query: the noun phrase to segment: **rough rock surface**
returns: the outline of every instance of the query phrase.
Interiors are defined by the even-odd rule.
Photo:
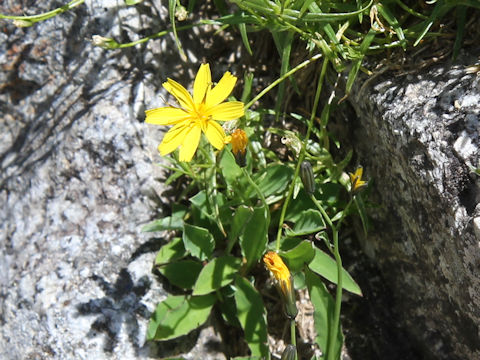
[[[366,177],[375,181],[370,199],[376,206],[370,209],[373,227],[362,243],[363,250],[380,269],[391,299],[390,310],[398,322],[391,326],[401,328],[425,359],[480,359],[480,177],[471,172],[469,166],[480,167],[480,76],[467,72],[467,66],[478,63],[478,57],[462,55],[457,63],[443,63],[420,72],[396,77],[392,70],[372,79],[360,90],[360,85],[349,100],[358,118],[349,118],[349,125],[358,162],[364,166]]]
[[[163,240],[141,232],[141,227],[155,216],[155,198],[160,190],[158,182],[154,180],[154,160],[159,134],[143,125],[145,107],[162,105],[158,97],[163,79],[181,65],[172,39],[156,40],[136,48],[113,51],[93,47],[89,40],[94,34],[114,37],[123,42],[139,39],[138,33],[147,26],[151,32],[164,29],[167,10],[158,3],[127,7],[116,1],[92,1],[64,14],[29,28],[15,28],[10,22],[0,21],[0,204],[0,359],[130,359],[168,356],[180,351],[187,352],[186,358],[223,359],[223,354],[209,353],[203,343],[195,344],[197,333],[174,344],[159,346],[144,343],[148,319],[156,304],[165,297],[165,292],[151,270],[155,253]],[[0,13],[38,13],[56,8],[58,2],[29,3],[23,9],[10,0],[0,4]],[[206,329],[206,337],[215,340],[214,334]]]

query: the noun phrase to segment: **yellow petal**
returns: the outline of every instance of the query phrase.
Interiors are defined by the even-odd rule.
[[[356,169],[355,176],[359,178],[360,181],[363,175],[363,167],[360,166]]]
[[[211,73],[210,69],[209,64],[202,64],[200,67],[195,79],[193,91],[193,99],[196,104],[201,103],[205,98],[207,93],[210,89],[211,85]]]
[[[181,109],[172,107],[163,107],[161,108],[152,109],[146,111],[146,117],[145,122],[150,124],[161,125],[172,125],[184,120],[189,117],[188,113]]]
[[[216,148],[220,151],[222,149],[224,145],[225,133],[223,129],[219,124],[214,121],[208,121],[205,133],[209,142]]]
[[[189,92],[180,84],[172,79],[168,79],[167,82],[163,82],[163,87],[176,98],[180,105],[182,107],[186,110],[194,110],[193,100]]]
[[[237,80],[238,79],[229,72],[226,72],[215,87],[210,91],[209,91],[207,95],[206,104],[207,108],[220,104],[222,102],[229,96],[233,89]]]
[[[188,131],[182,143],[180,150],[179,156],[179,160],[188,162],[191,161],[200,141],[201,131],[200,127],[196,126],[192,126]]]
[[[207,110],[207,115],[210,115],[213,120],[222,121],[226,121],[233,120],[239,118],[244,115],[244,103],[237,101],[230,101],[232,102],[227,102],[219,104]]]
[[[166,155],[174,151],[178,147],[182,144],[188,132],[189,127],[183,123],[175,126],[168,131],[164,137],[162,142],[158,148],[162,156]]]

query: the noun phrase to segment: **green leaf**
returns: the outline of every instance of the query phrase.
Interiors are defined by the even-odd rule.
[[[158,219],[144,226],[142,229],[143,232],[149,232],[169,230],[181,230],[183,227],[183,219],[187,211],[186,207],[184,205],[172,204],[172,215],[161,219]]]
[[[360,193],[354,196],[354,201],[359,214],[364,232],[365,235],[367,235],[369,224],[364,202],[362,197]]]
[[[184,224],[183,239],[185,249],[193,255],[201,260],[205,260],[210,258],[213,252],[215,245],[214,238],[207,229],[187,224]]]
[[[281,164],[274,164],[266,167],[265,172],[255,178],[255,181],[266,198],[272,195],[278,194],[284,191],[290,182],[293,176],[293,169],[285,165]]]
[[[237,317],[237,312],[235,300],[234,296],[235,288],[233,284],[221,289],[221,300],[218,304],[222,314],[223,319],[230,325],[236,327],[241,328],[239,321]]]
[[[125,4],[129,6],[135,5],[143,1],[144,0],[125,0]]]
[[[407,44],[405,38],[404,32],[397,19],[385,3],[380,3],[376,5],[379,13],[386,19],[389,24],[395,31],[403,49],[405,50]]]
[[[266,312],[261,296],[248,280],[242,277],[236,276],[235,285],[237,290],[235,293],[235,299],[237,306],[238,318],[245,334],[245,338],[251,351],[251,355],[266,358],[268,357]]]
[[[229,241],[232,241],[242,234],[245,228],[245,224],[249,222],[254,212],[253,208],[244,205],[240,205],[237,209],[233,218],[231,229],[228,235]]]
[[[246,265],[247,269],[260,258],[265,251],[268,239],[267,234],[268,229],[267,216],[267,210],[264,206],[254,208],[253,214],[247,224],[245,222],[243,234],[240,237],[240,244],[243,256],[248,260]]]
[[[243,176],[241,168],[237,165],[234,157],[231,151],[225,150],[227,151],[223,151],[220,162],[220,167],[224,178],[228,186],[235,188],[235,186]]]
[[[160,266],[170,262],[181,258],[185,256],[186,252],[183,243],[182,239],[178,237],[172,239],[169,243],[163,245],[157,254],[155,260],[155,266]]]
[[[170,295],[158,305],[149,322],[147,333],[147,340],[169,340],[186,334],[204,324],[210,313],[212,307],[216,300],[215,295],[210,294],[202,296],[176,296]]]
[[[184,289],[191,289],[195,283],[202,269],[202,264],[197,261],[191,260],[181,260],[183,261],[173,262],[165,265],[158,268],[159,272],[167,278],[172,284]]]
[[[283,251],[279,253],[285,261],[290,271],[296,272],[302,269],[304,265],[312,261],[315,255],[315,252],[311,241],[303,241],[294,248],[288,251]]]
[[[232,282],[241,265],[241,259],[231,256],[222,256],[214,259],[205,266],[203,268],[195,284],[193,291],[193,295],[202,295],[207,294],[227,285]]]
[[[371,43],[376,36],[376,32],[371,29],[370,30],[365,37],[362,42],[360,48],[361,53],[359,57],[353,61],[351,69],[348,76],[346,87],[346,94],[350,93],[354,83],[355,79],[357,78],[358,72],[362,64],[363,59]]]
[[[183,219],[169,216],[161,219],[155,220],[146,225],[142,227],[142,232],[152,232],[168,230],[181,230],[183,226]]]
[[[323,218],[321,214],[318,210],[312,209],[307,210],[303,211],[300,217],[297,221],[292,229],[286,229],[286,235],[290,237],[300,236],[309,234],[320,231],[325,229],[325,224]]]
[[[242,39],[244,45],[248,53],[249,53],[252,57],[253,53],[248,40],[248,36],[245,23],[240,23],[237,25]]]
[[[333,283],[337,284],[337,266],[335,260],[327,254],[318,248],[314,248],[315,254],[313,259],[308,266],[311,270]],[[361,290],[359,286],[345,269],[342,269],[342,277],[343,289],[360,296],[362,296]]]
[[[334,301],[320,278],[314,273],[306,268],[305,271],[305,279],[309,292],[310,298],[314,307],[314,323],[317,334],[316,341],[322,351],[323,352],[327,351],[327,347],[329,336],[331,336],[330,331],[333,322],[334,308]],[[337,335],[334,359],[340,359],[340,354],[343,342],[343,336],[339,328]]]

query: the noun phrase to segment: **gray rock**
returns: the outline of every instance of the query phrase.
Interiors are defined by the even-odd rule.
[[[29,28],[19,29],[3,20],[0,47],[0,106],[1,110],[0,129],[0,247],[0,359],[144,359],[168,354],[167,349],[144,342],[149,315],[167,294],[151,272],[154,257],[163,240],[141,232],[141,226],[154,218],[161,185],[154,178],[158,173],[156,149],[160,133],[143,125],[145,107],[160,106],[161,83],[178,63],[178,55],[170,37],[127,50],[109,51],[93,47],[88,40],[95,34],[113,37],[125,42],[139,38],[139,28],[164,29],[167,9],[150,5],[132,7],[120,6],[117,0],[87,3],[72,11]],[[206,353],[201,342],[194,348],[197,332],[184,350],[190,354]],[[23,13],[6,2],[0,6],[1,13]],[[207,359],[223,357],[214,353],[200,356]],[[27,12],[36,13],[47,10],[31,7]],[[166,57],[163,50],[173,48]],[[216,339],[212,333],[206,333],[209,338]]]
[[[348,126],[352,134],[352,143],[360,164],[364,166],[366,177],[374,182],[373,191],[370,200],[379,206],[370,209],[373,226],[367,237],[362,240],[362,248],[380,269],[386,287],[391,290],[391,311],[400,322],[390,326],[403,329],[425,358],[440,359],[480,359],[480,250],[479,246],[480,178],[469,170],[469,166],[479,167],[480,161],[480,121],[480,76],[466,72],[466,67],[478,61],[478,57],[463,55],[457,64],[444,63],[408,76],[396,76],[388,71],[361,87],[362,83],[355,89],[350,100],[358,119],[350,118]]]

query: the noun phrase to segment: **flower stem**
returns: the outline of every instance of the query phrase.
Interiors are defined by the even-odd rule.
[[[330,334],[328,338],[326,355],[327,353],[327,360],[334,360],[334,350],[337,339],[337,335],[340,330],[339,327],[343,283],[342,274],[342,262],[339,251],[338,236],[338,230],[325,210],[315,197],[313,194],[309,196],[321,213],[325,221],[332,231],[333,241],[333,255],[334,255],[337,267],[337,282],[334,311],[333,322],[329,330]]]
[[[7,19],[21,21],[30,22],[32,26],[35,22],[46,20],[59,14],[69,10],[83,3],[86,0],[73,0],[67,4],[51,11],[35,15],[27,16],[22,16],[8,15],[0,14],[0,19]]]
[[[267,227],[270,222],[270,213],[268,205],[264,196],[257,184],[256,184],[245,169],[246,168],[241,168],[244,175],[247,179],[248,181],[253,187],[257,193],[264,207],[266,212],[267,225]]]
[[[264,196],[257,184],[255,183],[246,169],[242,167],[241,169],[245,177],[250,184],[255,190],[262,203],[262,204],[265,209],[265,214],[267,226],[267,229],[270,223],[270,213],[268,205]],[[233,239],[229,239],[228,244],[227,242],[226,254],[230,254],[231,251],[236,242],[237,238]]]
[[[290,325],[291,343],[296,348],[296,326],[295,319],[291,319],[290,321]],[[298,358],[298,352],[296,349],[295,355],[295,360],[299,359]]]
[[[294,190],[296,179],[298,178],[300,170],[300,166],[305,156],[306,148],[313,127],[316,111],[318,106],[319,100],[320,95],[328,63],[328,59],[325,57],[322,67],[318,83],[311,115],[308,124],[307,132],[304,140],[302,146],[297,162],[293,179],[291,183],[281,211],[278,228],[276,240],[276,250],[278,251],[280,248],[280,241],[282,233],[282,229],[285,217],[286,211]],[[291,75],[290,72],[284,75],[286,76]],[[252,99],[251,103],[255,102]]]
[[[273,82],[268,86],[264,89],[248,103],[244,107],[244,109],[248,109],[257,101],[272,89],[287,78],[299,70],[303,68],[322,57],[322,54],[319,53],[306,60],[295,67]],[[313,110],[312,113],[316,113]],[[323,83],[323,78],[322,81]]]

